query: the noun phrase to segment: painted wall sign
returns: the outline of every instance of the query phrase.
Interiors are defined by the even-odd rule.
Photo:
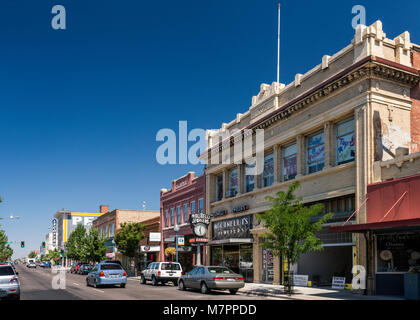
[[[249,206],[247,205],[241,205],[243,206],[234,207],[232,210],[233,213],[241,212],[245,211],[249,209]]]
[[[215,217],[224,215],[226,214],[226,210],[222,210],[220,211],[216,211],[218,212],[211,213],[211,217]]]
[[[239,217],[235,218],[217,221],[212,224],[213,230],[213,240],[220,240],[232,238],[251,238],[250,230],[252,227],[253,219],[253,215],[247,215]]]

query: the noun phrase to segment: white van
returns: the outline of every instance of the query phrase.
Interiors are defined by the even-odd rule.
[[[183,274],[182,268],[180,263],[176,262],[155,262],[150,264],[146,269],[142,271],[140,283],[145,285],[147,280],[150,280],[155,287],[160,281],[163,285],[167,282],[172,282],[176,287],[178,284],[178,280]]]

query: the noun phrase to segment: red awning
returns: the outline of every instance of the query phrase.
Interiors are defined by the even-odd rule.
[[[329,228],[331,232],[351,232],[355,233],[368,231],[371,230],[386,229],[406,227],[413,227],[420,226],[420,218],[416,218],[414,219],[397,220],[391,221],[376,222],[361,224],[354,224],[342,226],[335,226]]]

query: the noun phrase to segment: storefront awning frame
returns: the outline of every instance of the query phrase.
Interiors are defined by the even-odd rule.
[[[245,244],[249,243],[253,243],[253,238],[228,238],[230,239],[214,240],[210,241],[206,244],[208,245],[212,245],[229,244],[239,244],[243,243]]]
[[[376,222],[360,224],[356,224],[341,226],[330,227],[330,232],[344,232],[361,233],[365,233],[368,231],[372,231],[376,233],[381,232],[396,232],[396,230],[403,232],[403,231],[407,231],[415,229],[420,229],[420,218],[416,218],[412,219],[396,220],[390,221]]]

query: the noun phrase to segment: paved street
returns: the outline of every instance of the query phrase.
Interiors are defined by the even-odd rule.
[[[29,269],[22,265],[18,265],[17,268],[21,284],[21,300],[77,300],[81,299],[86,300],[163,300],[228,300],[272,300],[277,298],[247,296],[241,295],[231,295],[227,292],[219,291],[214,291],[209,294],[204,295],[197,291],[182,291],[170,284],[163,286],[154,287],[150,284],[145,285],[141,285],[138,280],[133,279],[129,279],[126,288],[115,287],[95,288],[86,286],[85,276],[74,274],[66,273],[66,288],[61,290],[56,290],[52,288],[52,278],[58,274],[53,274],[50,269],[43,269],[39,267],[35,269]]]

